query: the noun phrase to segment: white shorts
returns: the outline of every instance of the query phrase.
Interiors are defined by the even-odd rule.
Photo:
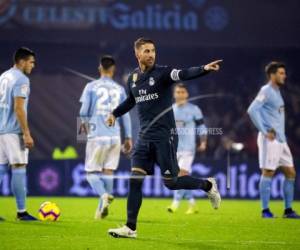
[[[262,168],[272,170],[276,170],[277,168],[282,166],[287,167],[292,167],[294,166],[293,159],[291,152],[287,143],[286,142],[282,143],[276,140],[271,141],[265,137],[261,132],[260,134],[259,132],[257,141],[259,153],[259,162],[260,168]]]
[[[184,151],[180,151],[182,152],[177,152],[177,158],[178,164],[180,169],[190,172],[192,171],[192,164],[194,160],[194,152]]]
[[[86,149],[85,170],[88,172],[100,172],[104,169],[116,170],[118,166],[120,157],[121,145],[120,137],[96,137],[98,138],[89,139],[87,142]]]
[[[28,155],[29,149],[25,148],[23,143],[23,139],[21,135],[15,134],[0,134],[0,164],[8,164],[12,165],[17,164],[23,164],[27,165],[28,163]]]

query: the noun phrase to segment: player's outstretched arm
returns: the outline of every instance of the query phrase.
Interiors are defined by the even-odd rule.
[[[25,147],[30,148],[31,148],[34,146],[34,142],[31,136],[28,124],[27,117],[26,113],[24,109],[25,102],[25,98],[21,97],[15,97],[14,100],[14,111],[16,115],[17,119],[19,123],[23,134],[23,138],[25,146]]]
[[[220,68],[220,63],[224,60],[217,60],[202,66],[192,67],[186,69],[176,70],[178,69],[173,69],[171,72],[171,78],[173,81],[188,80],[194,79],[202,76],[205,75],[210,72],[214,71],[218,71]]]

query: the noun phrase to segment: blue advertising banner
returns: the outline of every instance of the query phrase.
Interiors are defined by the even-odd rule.
[[[85,176],[84,165],[82,161],[46,161],[31,161],[28,170],[28,192],[30,196],[94,196],[95,194],[86,181]],[[228,191],[226,187],[226,161],[209,161],[200,162],[196,160],[193,167],[193,176],[204,177],[214,176],[218,182],[221,195],[225,198],[242,199],[258,199],[259,195],[258,186],[260,175],[256,161],[244,162],[235,162],[230,166],[231,186]],[[168,190],[162,183],[159,167],[156,166],[154,175],[146,177],[143,187],[143,192],[145,197],[172,197],[172,191]],[[114,191],[114,195],[120,197],[126,196],[128,191],[129,163],[128,159],[122,158],[120,164],[119,168],[115,175]],[[285,176],[279,173],[273,178],[271,194],[272,198],[279,199],[282,197],[282,184]],[[11,195],[10,184],[10,175],[8,172],[0,186],[0,195]],[[296,199],[300,199],[300,181],[298,177],[296,184],[296,190],[295,195]],[[201,191],[196,190],[194,193],[196,197],[202,197],[206,195]]]
[[[131,1],[109,0],[54,0],[50,1],[38,0],[1,0],[0,5],[0,22],[1,40],[8,41],[26,41],[63,43],[96,44],[106,41],[112,43],[128,40],[132,41],[138,36],[149,36],[163,44],[171,44],[176,45],[180,43],[187,45],[228,46],[236,45],[240,46],[251,45],[293,46],[299,46],[299,36],[294,35],[300,30],[294,24],[300,23],[300,18],[297,11],[298,0],[282,1],[243,1],[238,3],[234,0],[223,1],[219,0],[210,1],[206,0]],[[280,20],[280,25],[274,23],[274,13],[276,13],[276,18]],[[275,33],[281,35],[273,39]]]

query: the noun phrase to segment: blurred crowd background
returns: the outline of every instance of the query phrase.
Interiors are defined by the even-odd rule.
[[[133,51],[133,41],[140,36],[152,38],[156,42],[157,52],[157,63],[181,68],[197,65],[201,65],[216,59],[224,59],[221,71],[187,83],[191,97],[202,94],[221,93],[223,97],[205,98],[194,101],[203,111],[206,125],[210,128],[222,128],[223,135],[209,135],[206,153],[201,153],[199,157],[213,159],[225,159],[227,147],[233,142],[242,142],[245,147],[241,152],[232,155],[236,158],[248,159],[257,157],[256,130],[251,123],[246,110],[262,85],[267,82],[264,70],[265,65],[275,59],[283,62],[287,65],[288,79],[282,90],[285,102],[286,120],[286,129],[289,144],[296,158],[300,152],[300,80],[299,69],[300,47],[300,22],[298,1],[294,0],[281,1],[277,0],[251,1],[220,0],[152,1],[66,1],[15,1],[1,0],[0,5],[0,72],[11,67],[13,50],[21,46],[26,46],[34,50],[37,55],[36,68],[31,77],[31,93],[29,119],[36,146],[31,155],[31,159],[52,159],[54,148],[64,148],[69,145],[75,148],[78,158],[84,158],[85,144],[77,141],[77,119],[80,106],[79,99],[83,89],[89,80],[71,73],[68,68],[94,78],[100,77],[97,70],[100,56],[110,54],[115,57],[117,64],[116,81],[125,86],[127,74],[137,66]],[[135,136],[138,130],[138,121],[135,109],[130,112]]]

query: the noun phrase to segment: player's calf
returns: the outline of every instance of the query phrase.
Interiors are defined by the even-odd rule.
[[[11,181],[12,191],[15,196],[17,207],[17,220],[28,221],[32,221],[37,220],[37,219],[29,214],[26,210],[25,201],[26,203],[26,165],[22,164],[16,164],[12,166],[12,177]]]
[[[211,189],[212,185],[208,180],[204,180],[195,178],[191,176],[185,175],[187,176],[173,177],[165,176],[163,179],[165,186],[171,190],[188,189],[188,190],[199,189],[203,190],[206,192],[207,192]]]
[[[193,190],[194,189],[199,189],[203,190],[208,193],[207,194],[212,204],[213,208],[217,209],[218,208],[219,208],[221,202],[221,198],[220,194],[218,190],[217,184],[214,178],[209,178],[206,180],[196,178],[189,176],[182,176],[180,177],[174,177],[172,178],[168,177],[164,177],[164,183],[166,187],[172,190],[183,189]]]
[[[132,175],[129,181],[129,190],[127,204],[127,219],[126,226],[131,229],[131,230],[136,231],[137,216],[138,216],[139,210],[142,203],[142,187],[145,176],[143,172],[136,168],[132,168],[134,169],[132,173]]]

